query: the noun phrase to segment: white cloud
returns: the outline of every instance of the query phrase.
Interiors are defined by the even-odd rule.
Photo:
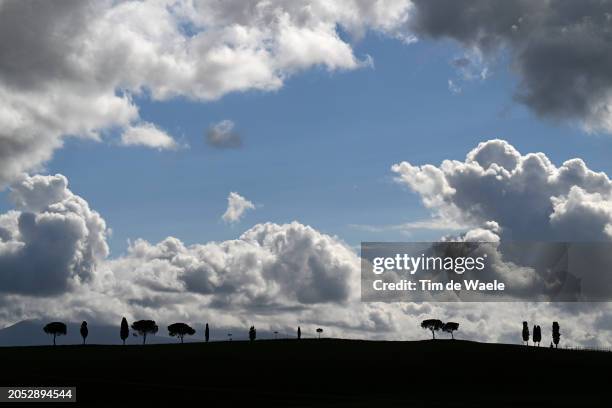
[[[0,292],[45,295],[64,292],[73,286],[93,279],[97,263],[106,258],[109,252],[106,240],[107,231],[105,222],[98,213],[90,209],[87,202],[69,190],[67,180],[63,175],[27,177],[11,186],[11,197],[18,210],[0,214],[0,227],[4,232],[0,244]]]
[[[228,206],[225,212],[221,218],[226,222],[231,223],[235,223],[241,220],[247,211],[250,210],[255,209],[255,205],[250,201],[245,198],[239,194],[235,192],[230,192],[227,199],[228,201]]]
[[[467,155],[464,161],[446,160],[439,166],[428,165],[416,166],[404,161],[391,167],[399,183],[407,186],[419,194],[424,205],[431,210],[434,219],[443,219],[453,223],[473,225],[463,236],[447,238],[469,241],[486,241],[499,243],[489,257],[496,260],[484,276],[508,282],[513,281],[513,291],[506,291],[509,295],[525,299],[535,299],[536,295],[546,299],[564,299],[607,300],[612,290],[612,278],[608,272],[611,263],[608,247],[612,237],[612,182],[605,173],[593,172],[581,159],[570,159],[557,168],[544,153],[522,154],[506,141],[496,139],[481,143]],[[564,253],[564,257],[559,258],[559,248],[534,244],[539,241],[573,243]],[[513,250],[512,241],[525,241],[534,243]]]
[[[235,125],[233,121],[229,120],[223,120],[210,126],[206,133],[206,142],[211,146],[217,148],[238,148],[242,146],[242,140],[239,134],[234,129]]]
[[[142,146],[159,149],[160,150],[174,150],[178,148],[177,142],[165,132],[154,125],[150,123],[144,123],[136,126],[130,126],[125,129],[121,137],[121,144],[127,146]]]
[[[409,0],[380,0],[376,2],[311,0],[307,2],[186,0],[102,2],[68,0],[59,3],[24,0],[16,2],[0,2],[0,123],[0,185],[5,185],[25,171],[38,170],[63,143],[65,137],[72,136],[100,140],[108,129],[122,129],[124,144],[136,144],[157,148],[174,148],[170,137],[151,125],[143,125],[133,95],[160,100],[181,96],[196,100],[214,100],[228,93],[252,90],[269,91],[279,89],[287,77],[314,66],[321,66],[329,70],[352,70],[368,64],[369,58],[356,56],[350,44],[339,35],[338,26],[357,38],[370,29],[395,37],[407,37],[404,28],[410,6]]]
[[[352,224],[351,227],[370,232],[400,231],[408,234],[415,230],[438,230],[442,231],[463,230],[470,228],[470,226],[465,224],[460,224],[453,220],[449,220],[441,218],[432,218],[428,219],[418,220],[392,225],[374,225]]]
[[[297,222],[282,225],[269,223],[255,225],[234,240],[187,245],[172,236],[155,244],[140,239],[133,242],[124,256],[108,259],[104,219],[83,200],[68,189],[66,177],[57,175],[27,177],[13,186],[11,197],[17,208],[0,216],[0,325],[30,318],[47,318],[117,324],[123,315],[130,320],[146,317],[167,323],[179,320],[190,322],[210,322],[217,331],[223,328],[244,328],[253,323],[262,331],[273,330],[292,333],[299,324],[306,336],[320,326],[331,336],[376,339],[420,339],[429,336],[418,327],[420,320],[430,317],[461,322],[458,338],[486,341],[520,342],[520,322],[524,320],[545,326],[554,320],[561,321],[563,335],[562,344],[611,346],[611,332],[600,332],[597,337],[588,336],[612,317],[612,306],[608,303],[584,304],[514,304],[364,303],[360,302],[359,257],[339,239]],[[490,222],[472,231],[472,238],[480,238],[483,233],[501,233],[501,226]],[[568,204],[560,214],[574,206]],[[569,200],[579,199],[569,194]]]
[[[551,239],[572,241],[579,240],[609,240],[612,236],[608,233],[611,223],[612,183],[605,173],[590,170],[581,159],[570,159],[557,168],[544,153],[531,153],[522,155],[506,141],[496,139],[481,143],[467,155],[465,161],[445,160],[440,166],[426,165],[417,166],[404,162],[393,165],[391,170],[397,174],[397,181],[418,193],[426,207],[431,209],[436,217],[461,224],[480,225],[488,221],[496,221],[501,228],[502,237],[523,240]],[[584,228],[586,222],[591,228]]]

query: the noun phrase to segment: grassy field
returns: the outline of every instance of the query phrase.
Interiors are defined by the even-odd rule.
[[[547,406],[561,407],[609,406],[610,371],[612,367],[612,353],[566,350],[446,340],[407,342],[386,342],[323,339],[319,340],[276,340],[248,342],[225,342],[135,346],[75,346],[0,348],[0,385],[52,385],[77,386],[78,405],[139,407],[153,402],[179,406],[300,406],[353,407],[414,406],[440,407]]]

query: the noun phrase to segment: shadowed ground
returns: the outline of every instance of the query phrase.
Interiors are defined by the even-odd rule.
[[[612,353],[566,350],[445,340],[408,342],[383,342],[323,339],[319,340],[285,340],[245,342],[223,342],[136,346],[76,346],[0,348],[0,385],[53,385],[76,386],[79,405],[108,406],[142,406],[146,402],[192,406],[282,406],[375,407],[390,406],[465,407],[524,406],[543,407],[608,406]]]

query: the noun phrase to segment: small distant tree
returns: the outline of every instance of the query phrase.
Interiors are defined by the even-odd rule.
[[[131,326],[131,328],[143,337],[143,345],[146,344],[146,339],[148,334],[152,334],[155,335],[158,331],[158,327],[155,321],[151,320],[141,320],[134,322]]]
[[[320,340],[321,334],[323,331],[323,329],[321,328],[317,328],[316,331],[318,333],[318,337]]]
[[[439,330],[443,327],[443,323],[441,320],[435,319],[425,319],[427,320],[423,320],[421,324],[421,328],[429,330],[432,332],[433,339],[435,339],[435,332]]]
[[[205,338],[205,342],[209,342],[209,326],[207,322],[205,328],[205,334],[204,332]]]
[[[452,339],[454,339],[454,337],[453,332],[459,329],[459,323],[453,322],[445,322],[442,327],[442,331],[446,332],[451,334]]]
[[[186,335],[193,335],[197,332],[191,327],[185,323],[178,322],[168,326],[168,331],[170,336],[179,338],[182,344]]]
[[[559,322],[554,321],[552,325],[552,336],[555,347],[556,348],[558,348],[558,342],[559,344],[561,334],[560,333],[560,327],[558,323]]]
[[[121,322],[120,331],[120,337],[124,346],[126,340],[129,336],[129,328],[128,323],[125,317],[123,317]]]
[[[527,346],[529,343],[530,334],[528,326],[528,322],[524,321],[523,322],[522,337],[523,341]]]
[[[279,331],[274,331],[275,340],[276,338],[277,340],[278,332]]]
[[[46,334],[53,335],[53,344],[55,347],[56,343],[56,337],[59,336],[66,335],[67,333],[67,327],[65,323],[61,322],[51,322],[44,326],[43,330]]]
[[[251,326],[249,330],[249,339],[251,342],[255,340],[256,338],[256,330],[254,326]]]
[[[539,325],[534,325],[533,332],[533,342],[535,346],[537,342],[538,347],[539,347],[541,340],[541,330]]]
[[[88,335],[88,331],[87,322],[85,321],[83,321],[80,328],[80,333],[83,339],[83,344],[85,344],[86,343],[86,339]]]
[[[297,333],[297,339],[300,340],[301,338],[301,330],[300,326],[298,326]]]
[[[232,333],[228,333],[227,335],[229,339],[229,341],[232,341]]]

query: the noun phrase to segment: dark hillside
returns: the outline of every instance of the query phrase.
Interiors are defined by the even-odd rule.
[[[197,406],[314,406],[347,407],[411,406],[456,407],[531,406],[536,407],[607,406],[612,353],[560,350],[532,347],[445,340],[409,342],[381,342],[324,339],[320,340],[290,340],[243,342],[223,342],[136,346],[75,346],[0,348],[0,358],[3,368],[0,382],[5,385],[77,385],[79,402],[104,406],[139,406],[146,402],[164,403],[197,402]]]

